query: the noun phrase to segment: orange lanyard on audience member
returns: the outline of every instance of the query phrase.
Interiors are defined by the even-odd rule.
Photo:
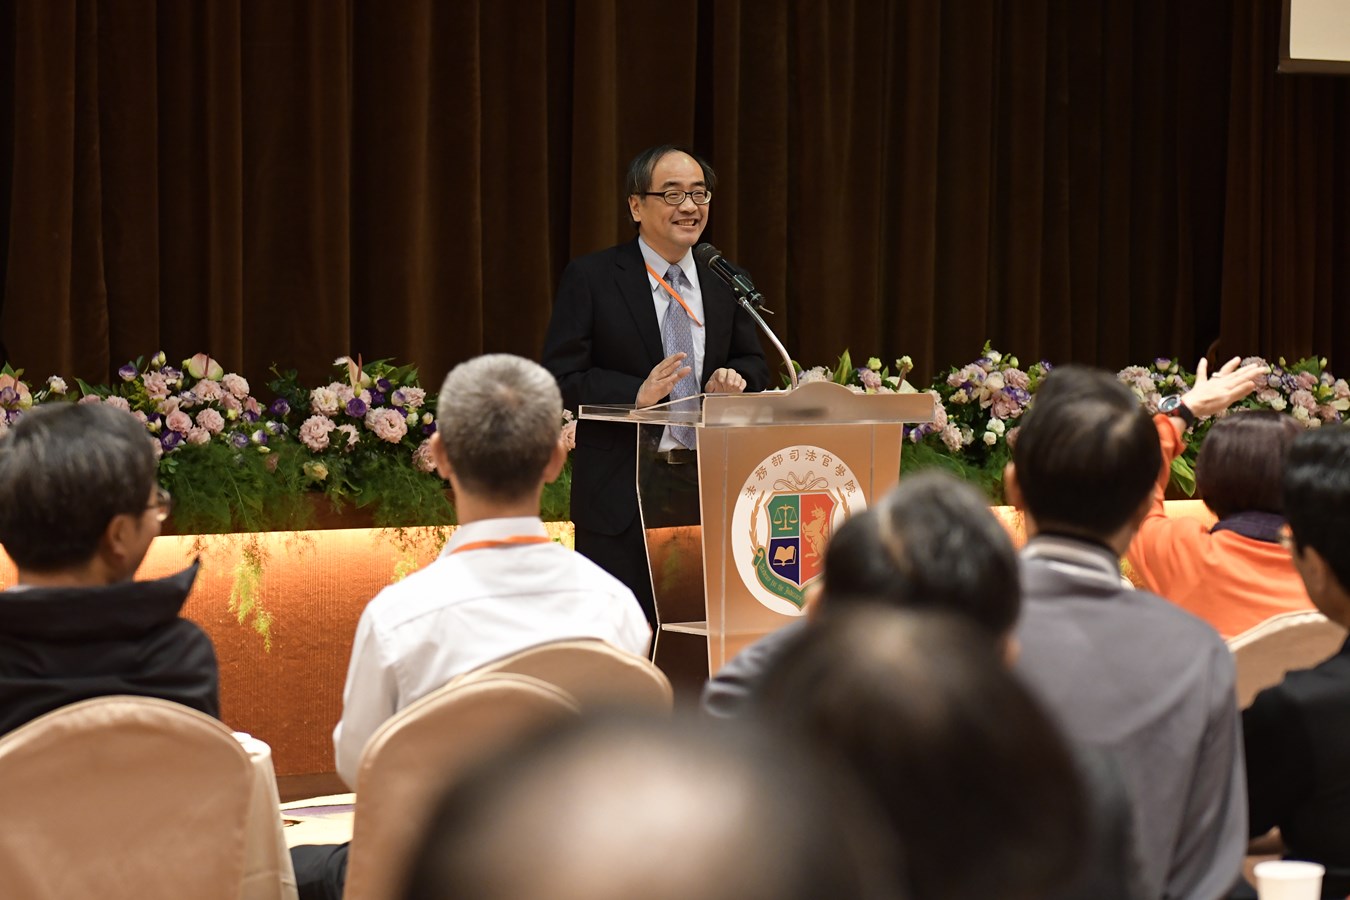
[[[544,544],[552,542],[548,536],[528,535],[516,535],[502,539],[477,541],[464,544],[450,551],[450,555],[471,550],[486,549],[495,549],[532,544]]]
[[[679,303],[693,323],[699,327],[703,327],[702,324],[692,311],[686,301],[671,287],[669,283],[648,264],[646,264],[647,270],[675,300]]]

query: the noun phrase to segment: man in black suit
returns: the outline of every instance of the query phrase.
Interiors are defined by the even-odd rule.
[[[1350,770],[1344,763],[1350,752],[1350,644],[1348,640],[1336,654],[1312,668],[1288,673],[1280,684],[1260,692],[1242,717],[1247,771],[1250,835],[1255,838],[1276,827],[1284,858],[1316,861],[1326,867],[1321,896],[1343,898],[1350,892]],[[1283,482],[1283,503],[1290,533],[1284,540],[1315,607],[1334,622],[1350,628],[1350,426],[1329,424],[1299,436],[1288,451]],[[1237,891],[1232,897],[1254,897],[1256,893]]]
[[[763,390],[768,381],[768,370],[751,317],[736,305],[729,289],[691,254],[706,225],[716,178],[711,166],[689,151],[669,144],[645,150],[630,163],[626,183],[628,209],[639,235],[633,241],[573,260],[563,273],[545,344],[543,363],[559,381],[565,405],[574,412],[580,404],[635,404],[642,407],[698,393],[731,393]],[[572,518],[576,528],[576,549],[622,580],[635,594],[653,626],[656,622],[643,528],[636,497],[636,447],[632,425],[586,421],[578,426],[572,485]],[[658,464],[682,466],[692,474],[694,439],[691,429],[670,428],[662,430],[654,450]]]

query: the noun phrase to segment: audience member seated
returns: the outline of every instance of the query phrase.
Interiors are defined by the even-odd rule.
[[[1023,422],[1004,481],[1005,493],[1025,514],[1028,543],[1021,554],[1023,600],[1018,669],[1076,742],[1112,753],[1133,801],[1145,897],[1203,900],[1224,896],[1238,878],[1246,844],[1246,799],[1232,660],[1224,642],[1210,626],[1155,594],[1133,589],[1120,575],[1119,560],[1149,509],[1162,458],[1154,425],[1133,395],[1109,373],[1065,365],[1047,376]]]
[[[713,733],[700,723],[628,719],[583,720],[518,749],[452,789],[435,816],[404,893],[405,900],[629,900],[705,900],[855,898],[883,900],[905,896],[896,883],[893,840],[876,808],[848,781],[791,746],[739,728],[724,727]]]
[[[1152,505],[1126,555],[1146,587],[1210,623],[1227,640],[1279,613],[1312,609],[1310,600],[1279,537],[1283,524],[1280,482],[1286,448],[1304,428],[1290,416],[1269,411],[1239,411],[1214,423],[1203,443],[1195,469],[1198,492],[1219,521],[1211,529],[1192,518],[1166,516],[1162,497],[1170,476],[1172,461],[1185,450],[1184,432],[1193,422],[1221,412],[1252,389],[1252,378],[1264,374],[1266,368],[1254,365],[1238,368],[1236,358],[1207,379],[1205,360],[1199,362],[1195,386],[1179,398],[1172,410],[1153,417],[1163,455]]]
[[[170,510],[169,496],[156,483],[156,461],[145,428],[128,412],[95,404],[45,406],[25,413],[0,441],[0,541],[18,569],[17,585],[0,594],[0,734],[67,704],[104,695],[127,694],[167,699],[219,717],[218,670],[214,649],[205,632],[179,615],[197,574],[197,565],[164,579],[137,582],[132,579]]]
[[[874,506],[848,519],[830,540],[824,564],[823,590],[808,607],[809,616],[823,616],[854,604],[859,597],[900,607],[945,609],[963,614],[999,642],[1008,642],[1005,652],[1012,656],[1011,635],[1020,608],[1016,555],[1008,535],[977,490],[943,472],[927,472],[907,477]],[[752,644],[727,663],[705,687],[702,699],[703,711],[718,718],[742,715],[776,655],[808,624],[802,618]]]
[[[546,370],[531,361],[505,354],[482,356],[453,368],[443,383],[438,403],[438,430],[429,446],[438,471],[453,487],[459,526],[435,562],[382,591],[367,605],[358,622],[343,699],[343,715],[333,734],[337,773],[353,787],[361,755],[368,739],[389,716],[455,677],[485,663],[533,645],[566,638],[599,638],[629,652],[645,655],[652,632],[631,590],[587,559],[551,541],[538,514],[542,487],[560,474],[568,453],[561,441],[562,401],[556,382]],[[302,897],[339,897],[345,876],[346,846],[299,846],[292,850]]]
[[[1350,768],[1345,764],[1350,755],[1350,644],[1349,640],[1336,655],[1311,669],[1289,673],[1281,684],[1261,692],[1243,714],[1249,810],[1249,832],[1254,838],[1277,826],[1286,858],[1314,861],[1326,866],[1322,897],[1344,898],[1350,893]],[[1283,484],[1285,513],[1289,521],[1294,562],[1317,609],[1332,620],[1350,628],[1350,426],[1329,426],[1301,435],[1290,448]]]
[[[948,613],[899,611],[884,604],[839,610],[799,633],[774,663],[757,698],[757,708],[770,723],[842,763],[857,775],[870,795],[883,805],[897,833],[915,900],[1043,900],[1066,887],[1086,855],[1086,815],[1071,753],[1056,726],[1004,664],[995,640],[960,617]]]

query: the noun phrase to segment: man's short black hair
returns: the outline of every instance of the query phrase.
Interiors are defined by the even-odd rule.
[[[150,438],[143,425],[127,411],[97,404],[54,404],[29,410],[0,441],[0,542],[20,569],[51,573],[82,565],[94,557],[101,537],[115,515],[144,513],[156,478],[156,465]]]
[[[1327,425],[1300,435],[1289,448],[1283,482],[1285,515],[1298,548],[1313,548],[1325,560],[1343,589],[1350,592],[1350,425]]]
[[[772,664],[757,698],[758,712],[792,739],[805,740],[845,764],[889,815],[908,858],[909,876],[917,898],[1031,900],[1050,896],[1075,873],[1083,846],[1086,814],[1080,784],[1068,746],[1048,714],[1011,671],[988,636],[956,614],[895,609],[884,603],[854,606],[800,631]]]
[[[1013,452],[1016,476],[1026,508],[1040,531],[1074,534],[1104,541],[1124,527],[1149,497],[1161,468],[1161,453],[1156,430],[1147,412],[1130,391],[1108,372],[1070,364],[1054,370],[1041,385],[1020,428]]]
[[[934,471],[907,476],[874,506],[846,521],[832,538],[826,553],[821,610],[826,611],[847,605],[855,598],[881,599],[896,607],[940,609],[961,614],[997,640],[1012,632],[1019,614],[1021,597],[1016,555],[1010,538],[978,490],[948,474]]]

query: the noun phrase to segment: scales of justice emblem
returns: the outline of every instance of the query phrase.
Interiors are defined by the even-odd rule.
[[[776,451],[754,468],[739,494],[733,514],[731,536],[734,564],[748,591],[764,606],[783,615],[802,616],[806,589],[822,576],[825,548],[833,532],[848,516],[867,507],[863,493],[851,469],[832,452],[812,445],[796,445]]]

